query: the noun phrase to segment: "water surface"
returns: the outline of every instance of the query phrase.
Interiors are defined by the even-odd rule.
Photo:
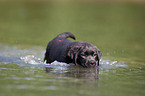
[[[97,94],[100,95],[105,95],[110,94],[114,95],[115,93],[121,95],[127,94],[138,95],[138,93],[142,95],[144,94],[144,78],[145,80],[144,73],[144,67],[142,66],[133,67],[128,64],[129,63],[125,64],[126,61],[118,61],[114,59],[102,58],[101,60],[99,68],[84,68],[80,66],[76,66],[73,64],[69,64],[58,62],[56,61],[51,64],[46,64],[43,62],[44,52],[43,48],[39,47],[35,47],[24,49],[19,48],[18,46],[14,46],[0,45],[0,61],[1,81],[0,79],[1,85],[1,95],[31,95],[32,93],[36,95],[46,95],[44,94],[53,95],[59,95],[57,94],[66,95],[70,95],[68,94],[77,95],[91,95],[93,96]],[[137,91],[132,92],[132,88]],[[67,92],[64,94],[65,90]],[[129,61],[132,62],[134,61]]]

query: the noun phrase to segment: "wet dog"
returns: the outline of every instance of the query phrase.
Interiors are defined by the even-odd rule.
[[[67,39],[69,37],[75,40],[75,36],[71,33],[69,32],[65,32],[58,35],[58,36],[48,43],[46,50],[46,51],[45,55],[44,60],[46,63],[51,63],[56,60],[56,61],[68,63],[68,64],[71,63],[78,64],[84,67],[92,67],[99,66],[99,62],[101,57],[101,52],[97,47],[90,43],[86,42],[73,42]]]

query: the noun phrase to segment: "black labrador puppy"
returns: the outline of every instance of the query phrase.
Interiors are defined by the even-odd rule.
[[[48,43],[46,50],[44,61],[47,63],[51,63],[56,60],[57,61],[61,62],[70,63],[78,64],[84,67],[90,67],[99,66],[99,62],[101,57],[101,53],[99,49],[97,47],[90,43],[86,42],[73,42],[67,39],[69,37],[75,40],[75,36],[71,33],[69,32],[65,32],[58,35],[58,36]]]

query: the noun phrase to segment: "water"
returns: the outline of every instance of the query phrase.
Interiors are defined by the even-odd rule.
[[[75,2],[34,2],[30,1],[16,2],[0,2],[0,72],[0,96],[38,96],[42,95],[55,96],[106,96],[144,96],[145,94],[145,51],[145,37],[144,39],[145,31],[145,12],[145,8],[144,3],[113,3]],[[101,50],[102,54],[101,65],[97,68],[84,68],[78,65],[76,66],[73,64],[68,64],[56,61],[51,64],[46,64],[43,60],[46,46],[48,42],[61,32],[65,32],[67,31],[72,32],[76,37],[78,41],[88,42],[92,43],[97,46]]]
[[[1,87],[1,95],[30,95],[31,91],[36,92],[34,91],[41,92],[36,94],[42,94],[41,91],[44,92],[48,92],[45,94],[55,94],[56,96],[56,93],[50,93],[53,92],[60,92],[63,96],[67,94],[62,94],[61,92],[66,91],[70,94],[74,94],[74,95],[78,94],[80,95],[87,94],[89,95],[104,94],[104,95],[108,93],[113,95],[114,91],[118,91],[120,92],[120,87],[123,92],[127,91],[127,92],[131,90],[130,86],[134,87],[135,89],[134,90],[139,88],[139,90],[135,90],[137,95],[140,91],[144,93],[143,89],[141,89],[145,87],[141,84],[144,84],[144,76],[142,71],[143,71],[142,67],[138,68],[132,68],[130,67],[122,61],[122,62],[114,60],[102,58],[100,64],[99,68],[92,68],[94,69],[87,68],[83,68],[80,66],[76,66],[73,64],[69,64],[58,62],[56,61],[51,64],[46,64],[43,61],[44,54],[45,50],[43,50],[43,48],[35,46],[35,47],[24,49],[22,49],[17,46],[0,45],[0,55]],[[103,93],[103,90],[107,91],[105,92],[107,93]],[[133,92],[134,93],[129,93],[133,95],[136,94]],[[120,94],[118,95],[123,94],[123,93],[118,93]],[[22,93],[26,91],[27,93]],[[126,88],[127,89],[122,89],[122,88]],[[111,86],[112,90],[110,88]],[[138,83],[136,84],[133,83]],[[7,93],[4,92],[9,92]]]

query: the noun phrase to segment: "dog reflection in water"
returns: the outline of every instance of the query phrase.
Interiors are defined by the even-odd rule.
[[[92,81],[100,79],[99,78],[99,74],[98,76],[99,72],[99,68],[84,68],[80,66],[75,66],[72,64],[69,65],[71,66],[68,66],[65,70],[57,69],[57,67],[53,68],[54,67],[46,67],[45,69],[47,73],[60,73],[59,76],[64,77],[69,77],[81,79],[84,79]]]

